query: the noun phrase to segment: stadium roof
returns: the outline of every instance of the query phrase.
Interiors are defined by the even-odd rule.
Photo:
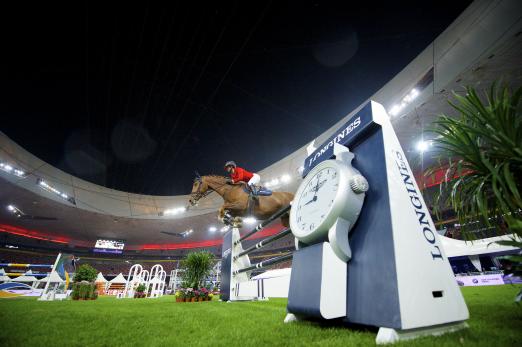
[[[82,247],[92,247],[97,238],[126,239],[126,249],[169,249],[216,246],[221,243],[220,225],[215,214],[222,201],[218,195],[212,194],[196,208],[182,211],[187,204],[188,196],[151,196],[134,194],[113,190],[84,181],[57,169],[35,157],[0,132],[0,163],[4,164],[0,174],[0,232]],[[513,87],[521,86],[522,37],[521,2],[504,0],[497,2],[475,1],[429,46],[402,71],[371,98],[384,105],[390,114],[399,139],[411,162],[420,157],[416,147],[419,141],[430,139],[424,132],[439,113],[452,113],[447,101],[451,92],[463,93],[465,85],[471,85],[479,89],[485,89],[493,82],[500,79]],[[306,143],[302,148],[261,171],[264,182],[271,182],[274,189],[294,191],[300,181],[299,170],[306,156]],[[356,109],[314,140],[318,145],[355,111]],[[274,182],[286,174],[291,178],[288,183]],[[406,103],[401,102],[415,89],[415,98]],[[195,231],[184,237],[172,235],[188,230]],[[422,167],[429,164],[428,159],[421,157]],[[164,211],[173,209],[178,213],[165,215]],[[217,231],[208,231],[211,226],[217,227]]]

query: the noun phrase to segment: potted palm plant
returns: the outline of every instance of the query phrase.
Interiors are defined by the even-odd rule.
[[[189,288],[197,289],[203,287],[205,279],[211,271],[214,261],[214,256],[210,252],[204,251],[200,251],[194,252],[188,254],[185,259],[181,263],[181,267],[183,268],[184,272],[183,278],[185,283],[187,283]]]
[[[492,222],[503,223],[508,227],[507,233],[514,235],[511,240],[498,242],[502,244],[517,247],[522,247],[522,126],[521,103],[522,87],[512,91],[506,86],[499,87],[494,83],[487,94],[481,97],[473,88],[467,87],[465,96],[454,95],[455,101],[449,103],[457,114],[452,116],[442,115],[435,121],[431,131],[438,136],[432,142],[437,151],[436,155],[439,166],[428,171],[428,175],[442,164],[446,165],[446,177],[458,177],[440,185],[440,191],[436,194],[434,207],[437,214],[441,208],[449,207],[453,209],[462,228],[462,233],[465,239],[472,240],[477,236],[466,227],[472,221],[481,220],[486,226],[491,226]],[[522,274],[522,255],[513,255],[508,258],[514,263],[513,270],[518,276]]]
[[[210,252],[204,251],[195,252],[189,253],[181,263],[181,268],[184,270],[183,275],[183,283],[181,292],[185,298],[185,301],[195,302],[196,301],[203,301],[206,296],[206,292],[201,290],[206,278],[210,272],[214,262],[214,257]]]

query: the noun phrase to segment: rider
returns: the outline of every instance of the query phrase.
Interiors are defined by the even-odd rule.
[[[261,179],[259,174],[250,172],[240,167],[238,167],[234,161],[226,161],[224,168],[230,175],[231,180],[233,184],[237,183],[242,182],[246,183],[249,188],[254,195],[257,195],[256,187],[259,183]]]

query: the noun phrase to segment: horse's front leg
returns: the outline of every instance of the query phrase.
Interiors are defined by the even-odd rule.
[[[220,206],[222,207],[218,210],[218,218],[221,222],[223,220],[225,213],[225,211],[224,206]]]

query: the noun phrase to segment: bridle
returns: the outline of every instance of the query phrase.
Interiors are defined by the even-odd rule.
[[[196,192],[193,192],[190,194],[191,198],[190,200],[192,205],[195,206],[199,201],[201,199],[211,194],[214,188],[210,189],[206,189],[208,190],[204,192],[201,192],[201,189],[203,181],[201,176],[196,170],[196,178],[193,180],[200,183]],[[227,184],[228,183],[223,183],[222,185],[217,188],[219,188]]]
[[[209,194],[213,191],[209,189],[208,188],[206,192],[201,192],[202,183],[203,183],[201,176],[200,177],[198,173],[194,181],[196,182],[196,181],[200,183],[196,192],[192,192],[190,196],[191,196],[191,200],[193,203],[193,205],[196,205],[200,199],[205,197],[209,195]]]

